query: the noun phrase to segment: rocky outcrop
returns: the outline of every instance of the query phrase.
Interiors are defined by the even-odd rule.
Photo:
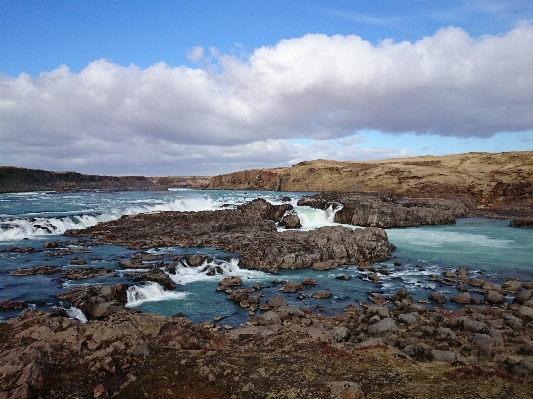
[[[468,215],[468,208],[460,201],[447,200],[404,202],[400,202],[396,199],[386,195],[366,194],[334,193],[322,193],[298,200],[298,205],[309,206],[319,209],[326,209],[337,210],[335,216],[335,222],[360,226],[368,226],[385,228],[398,227],[407,227],[425,225],[455,224],[455,217],[464,217]]]
[[[510,220],[509,226],[512,227],[529,228],[533,228],[533,218],[522,218],[518,219],[514,219]]]
[[[124,306],[127,301],[127,287],[123,284],[118,284],[114,286],[103,285],[89,286],[81,286],[60,294],[56,296],[60,300],[66,301],[72,305],[80,309],[88,319],[96,319],[106,317],[111,314],[125,310]]]
[[[238,206],[237,207],[243,214],[258,218],[280,222],[287,211],[293,210],[293,206],[291,204],[273,205],[269,203],[269,202],[262,198],[258,198],[246,204]]]
[[[332,268],[342,264],[375,262],[391,258],[391,252],[395,247],[389,242],[385,231],[374,227],[354,230],[340,226],[324,227],[309,232],[290,230],[278,233],[274,221],[247,215],[238,210],[222,210],[220,211],[188,212],[162,212],[123,217],[118,220],[99,224],[84,230],[69,230],[64,235],[82,236],[87,235],[98,238],[103,242],[129,246],[131,248],[143,248],[178,245],[189,247],[212,246],[230,252],[242,254],[241,267],[266,270],[275,272],[279,269],[318,268],[323,270]],[[120,266],[129,268],[135,265],[133,261],[125,266],[124,261]]]

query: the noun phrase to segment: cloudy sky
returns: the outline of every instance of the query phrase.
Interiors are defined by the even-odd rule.
[[[533,150],[533,0],[404,1],[400,0],[230,0],[226,1],[144,0],[87,1],[0,0],[0,165],[100,174],[183,175],[212,175],[252,168],[286,166],[310,159],[364,160],[432,154],[439,155],[477,151]]]

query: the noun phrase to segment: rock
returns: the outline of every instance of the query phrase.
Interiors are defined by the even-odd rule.
[[[244,289],[239,289],[241,290],[236,290],[231,293],[228,298],[228,300],[231,300],[236,302],[240,302],[248,299],[248,292]]]
[[[147,272],[143,273],[138,276],[134,278],[134,281],[150,281],[155,282],[162,286],[168,290],[172,290],[176,288],[176,284],[174,282],[164,271],[155,268],[150,270]]]
[[[525,321],[533,321],[533,308],[526,306],[522,305],[517,309],[516,314],[517,317]]]
[[[395,322],[390,318],[385,318],[380,321],[368,327],[368,333],[372,335],[378,335],[398,332],[399,330]]]
[[[440,292],[434,291],[428,295],[428,299],[436,301],[440,303],[444,303],[446,302],[446,298],[444,294]]]
[[[25,302],[6,300],[2,300],[4,301],[0,301],[0,311],[8,311],[20,309],[24,308],[27,304]]]
[[[506,291],[507,292],[514,293],[516,294],[521,288],[521,283],[518,281],[509,280],[502,284],[502,290]]]
[[[350,280],[351,278],[351,276],[347,275],[343,275],[335,277],[337,280],[346,281]]]
[[[107,396],[107,392],[103,384],[100,384],[94,388],[93,393],[94,398],[97,399],[102,397]]]
[[[313,294],[312,297],[318,299],[324,299],[332,297],[332,294],[329,292],[324,291],[320,291]]]
[[[274,295],[268,302],[268,306],[275,309],[276,308],[283,306],[287,306],[287,304],[286,300],[282,297],[278,295]]]
[[[303,285],[316,285],[316,281],[312,278],[310,277],[306,277],[302,282]]]
[[[81,268],[77,269],[71,269],[66,271],[65,274],[69,279],[75,280],[91,278],[99,276],[107,276],[111,277],[116,275],[112,270],[110,270],[103,268]]]
[[[449,328],[441,327],[439,327],[435,330],[434,335],[434,339],[440,341],[455,342],[457,338],[454,332]]]
[[[453,351],[432,350],[430,355],[432,359],[432,360],[437,361],[445,362],[450,364],[454,364],[457,360],[457,356],[455,352]]]
[[[58,248],[58,246],[59,246],[57,242],[45,242],[44,244],[44,248],[51,249]]]
[[[405,324],[409,326],[415,326],[418,322],[418,320],[415,314],[413,313],[409,313],[405,314],[402,314],[398,315],[397,320],[400,322]]]
[[[397,260],[394,262],[394,266],[401,266],[402,264],[401,260]]]
[[[496,291],[490,290],[485,294],[484,299],[485,302],[491,304],[501,304],[505,303],[505,297]]]
[[[369,307],[368,308],[366,312],[367,316],[367,317],[371,317],[375,315],[377,315],[381,318],[388,318],[390,317],[390,313],[389,311],[386,307],[377,305],[373,305]]]
[[[511,219],[509,223],[510,228],[511,227],[528,228],[533,228],[533,218],[519,218],[517,219]]]
[[[371,280],[375,282],[379,282],[380,280],[380,278],[378,274],[377,273],[373,273],[368,276],[369,280]]]
[[[467,292],[463,292],[455,295],[450,298],[450,301],[461,304],[468,304],[471,302],[471,298],[469,293]]]
[[[346,342],[349,340],[350,336],[350,331],[348,328],[344,327],[340,326],[342,327],[335,327],[331,332],[331,340],[333,343],[337,343]]]
[[[289,320],[293,318],[294,317],[304,317],[304,313],[302,310],[295,306],[281,306],[277,308],[276,307],[275,311],[279,316],[281,320]]]
[[[489,360],[493,358],[495,354],[498,349],[498,341],[489,335],[485,334],[474,333],[472,339],[472,345],[479,358],[483,360]]]
[[[85,315],[89,319],[105,317],[113,313],[125,310],[124,306],[127,301],[127,287],[123,284],[118,284],[114,286],[105,285],[87,286],[80,286],[66,292],[56,295],[58,299],[67,301],[72,305],[80,309]]]
[[[427,346],[423,344],[418,345],[409,345],[404,348],[403,352],[410,357],[418,361],[424,361],[432,359],[432,349]]]
[[[186,255],[184,258],[186,262],[186,266],[187,265],[191,267],[197,267],[202,265],[208,260],[208,256],[204,254],[196,254],[192,255]]]
[[[282,321],[279,315],[274,311],[268,311],[260,315],[257,320],[257,324],[261,326],[280,325],[282,324]]]
[[[412,295],[405,289],[401,289],[395,292],[395,293],[391,298],[392,301],[396,302],[400,302],[405,299],[406,300],[410,302],[414,301],[413,300]]]
[[[56,267],[52,266],[38,266],[40,267],[22,268],[18,269],[15,271],[10,272],[10,275],[15,276],[23,276],[39,274],[53,274],[57,273],[61,271],[61,268]]]
[[[269,202],[262,198],[258,198],[248,203],[243,205],[237,206],[237,209],[246,215],[252,216],[258,218],[280,222],[286,212],[292,210],[293,208],[291,204],[273,205],[269,203]]]
[[[523,290],[517,293],[513,299],[513,303],[517,302],[515,303],[523,304],[529,300],[533,298],[533,290],[527,289],[529,290]]]
[[[231,287],[232,286],[241,286],[242,284],[242,279],[238,276],[230,276],[223,278],[219,284],[219,285]]]
[[[303,283],[297,282],[285,282],[280,290],[286,293],[293,293],[299,290],[303,290],[305,288],[304,287]]]
[[[73,265],[86,265],[87,263],[88,262],[84,259],[80,259],[76,257],[75,257],[71,259],[70,264]]]
[[[299,218],[296,214],[287,214],[286,216],[285,214],[279,223],[279,226],[284,228],[287,229],[298,229],[302,227],[301,222]]]
[[[330,383],[331,395],[331,399],[364,399],[364,394],[360,388],[358,384],[348,381],[336,381]]]

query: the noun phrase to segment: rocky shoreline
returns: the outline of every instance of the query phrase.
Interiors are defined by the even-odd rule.
[[[250,318],[239,326],[226,325],[221,317],[196,324],[178,314],[172,317],[144,314],[128,308],[126,284],[82,286],[59,294],[57,298],[79,308],[88,320],[87,324],[69,318],[61,307],[47,313],[26,309],[18,316],[0,324],[0,399],[81,397],[164,398],[432,398],[445,392],[448,398],[500,397],[526,398],[533,397],[533,283],[509,279],[499,285],[471,276],[464,267],[431,279],[456,286],[459,292],[450,299],[458,308],[447,308],[448,300],[436,290],[417,302],[405,288],[390,296],[370,295],[369,302],[353,303],[331,316],[316,308],[289,306],[282,295],[264,296],[261,286],[246,286],[236,275],[221,280],[217,293],[249,312]],[[454,223],[456,217],[472,216],[472,209],[461,200],[414,200],[399,202],[390,196],[337,193],[325,193],[301,200],[301,204],[321,209],[338,207],[335,221],[368,227],[354,230],[342,226],[326,227],[300,232],[289,202],[276,206],[259,199],[234,209],[206,212],[159,212],[124,217],[83,230],[69,230],[65,235],[94,238],[97,243],[110,243],[140,249],[178,245],[188,247],[212,247],[241,254],[241,267],[277,273],[281,269],[305,269],[326,270],[345,264],[355,264],[370,275],[368,285],[380,278],[372,263],[392,258],[393,246],[382,228]],[[162,262],[146,272],[139,272],[133,281],[154,281],[171,291],[175,286],[166,273],[173,273],[173,264]],[[331,296],[309,277],[299,281],[283,281],[278,291],[306,295],[300,290],[312,285],[314,299]],[[121,266],[129,269],[144,268],[147,261],[158,261],[157,255],[139,253]],[[73,279],[97,276],[110,271],[86,268],[69,270]],[[39,273],[59,273],[54,267],[20,269],[11,273],[17,276]],[[189,255],[184,262],[189,265],[202,265],[205,255]],[[31,252],[31,248],[8,248],[12,251]],[[483,299],[471,296],[469,292],[483,293]],[[75,256],[70,260],[73,266],[82,261]],[[20,306],[16,303],[5,303],[6,308]],[[278,231],[277,225],[285,226],[286,231]]]

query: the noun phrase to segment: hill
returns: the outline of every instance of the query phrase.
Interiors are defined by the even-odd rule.
[[[61,192],[70,191],[95,190],[106,191],[151,191],[166,190],[173,187],[202,188],[207,184],[209,178],[196,176],[188,177],[184,176],[166,177],[120,176],[87,175],[75,172],[55,172],[36,169],[30,169],[6,166],[0,166],[0,193],[38,191],[57,191]]]
[[[441,156],[428,156],[363,162],[318,160],[302,162],[291,167],[267,169],[257,169],[216,176],[209,181],[207,189],[228,189],[296,191],[389,192],[407,198],[446,198],[457,197],[466,198],[478,207],[531,207],[533,203],[533,151],[490,153],[470,153]]]

